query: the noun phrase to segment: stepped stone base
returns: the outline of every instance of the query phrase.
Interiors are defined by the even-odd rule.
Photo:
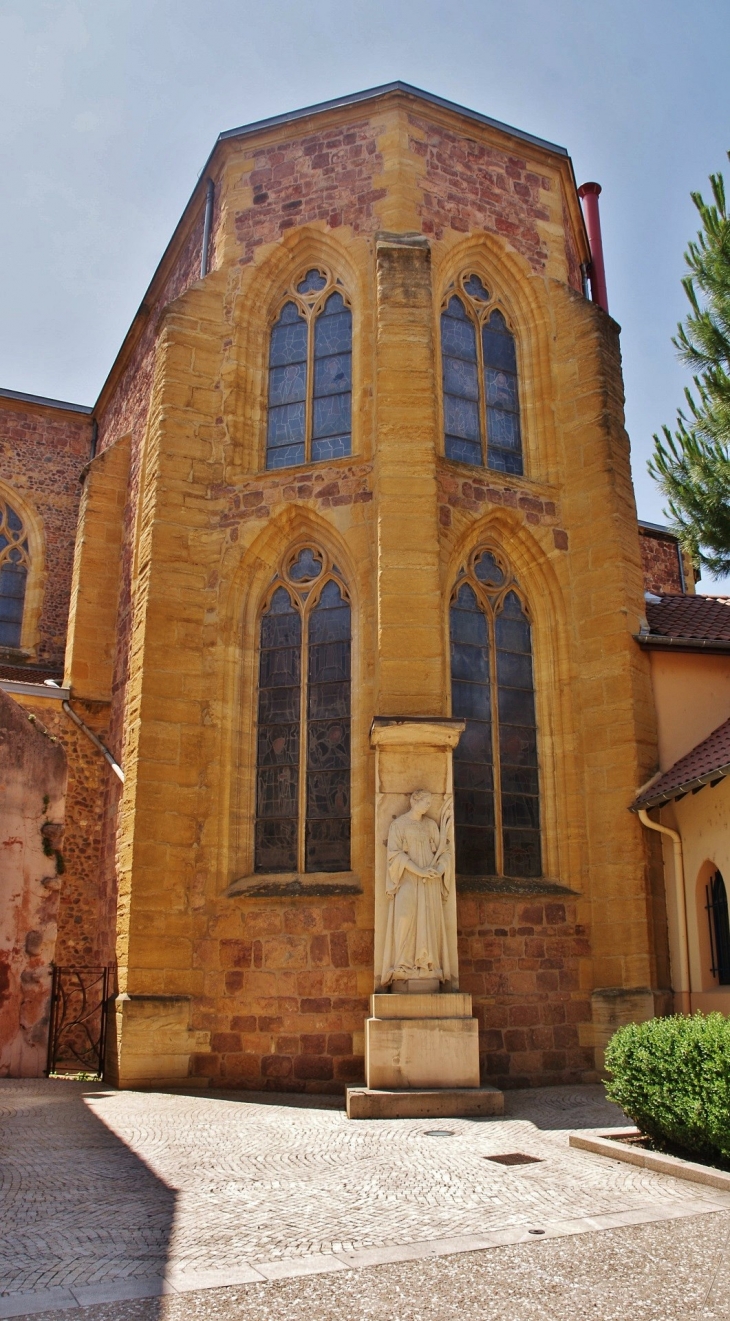
[[[393,1090],[378,1090],[367,1088],[347,1088],[347,1114],[350,1119],[429,1118],[451,1118],[475,1116],[502,1116],[504,1111],[504,1098],[501,1090],[488,1086],[483,1087]]]

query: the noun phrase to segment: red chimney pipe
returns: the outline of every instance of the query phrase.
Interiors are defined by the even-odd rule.
[[[602,190],[597,182],[586,182],[578,188],[578,193],[583,203],[584,214],[591,252],[591,261],[589,275],[591,287],[592,301],[599,304],[608,314],[608,304],[601,230],[598,198]]]

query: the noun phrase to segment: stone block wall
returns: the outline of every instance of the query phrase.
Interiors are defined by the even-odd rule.
[[[591,1023],[591,1000],[584,973],[590,974],[591,949],[585,902],[575,897],[550,896],[474,895],[461,894],[458,900],[460,989],[472,993],[474,1010],[480,1024],[480,1063],[483,1082],[503,1087],[513,1087],[589,1081],[596,1077],[593,1050],[581,1042],[581,1027]]]
[[[0,691],[0,1077],[43,1077],[47,1056],[52,962],[54,958],[59,898],[63,877],[63,834],[66,760],[62,746],[4,692]]]
[[[15,704],[43,735],[64,751],[67,765],[67,779],[65,803],[64,868],[58,895],[57,932],[54,958],[59,965],[81,967],[112,965],[114,961],[116,915],[115,894],[104,882],[101,851],[105,824],[108,814],[112,774],[105,760],[87,737],[63,711],[59,700],[19,695]],[[108,705],[78,701],[73,699],[74,709],[102,740],[106,739],[108,724]]]
[[[640,546],[645,590],[655,595],[694,593],[695,585],[695,575],[691,561],[685,552],[681,551],[676,538],[660,534],[641,526],[639,530]],[[683,574],[680,568],[680,554],[682,558]]]
[[[230,917],[216,916],[206,922],[206,933],[194,945],[194,963],[203,971],[203,992],[193,1011],[192,1028],[210,1032],[210,1050],[192,1057],[193,1076],[208,1078],[213,1085],[238,1085],[265,1090],[342,1092],[343,1086],[364,1081],[363,1036],[372,984],[373,929],[359,925],[365,919],[364,906],[351,898],[333,896],[328,899],[246,901],[244,908],[232,901]]]
[[[43,562],[32,566],[26,598],[37,589],[39,596],[34,645],[28,660],[62,672],[70,594],[77,517],[81,492],[80,475],[90,456],[91,422],[87,415],[10,399],[0,396],[0,480],[2,492],[12,501],[13,493],[17,492],[20,515],[27,509],[39,528]],[[35,582],[36,572],[41,574],[42,582]]]

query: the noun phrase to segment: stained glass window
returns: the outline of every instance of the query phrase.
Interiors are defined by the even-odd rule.
[[[343,584],[320,550],[306,546],[289,560],[261,619],[255,872],[338,872],[350,870],[350,609]]]
[[[19,648],[21,644],[23,613],[27,579],[30,563],[27,531],[20,516],[8,503],[0,500],[0,647]]]
[[[523,472],[516,351],[514,337],[502,312],[491,305],[491,296],[478,275],[472,274],[462,278],[458,291],[451,294],[441,314],[441,338],[444,415],[445,452],[448,458],[517,475]]]
[[[492,552],[481,552],[472,557],[471,570],[464,574],[456,590],[450,610],[452,715],[466,719],[466,729],[454,753],[454,780],[457,872],[463,876],[501,876],[530,879],[541,876],[541,857],[537,738],[532,668],[531,626],[513,577]]]
[[[352,352],[352,315],[343,293],[326,272],[313,267],[298,281],[272,328],[269,355],[269,386],[267,432],[267,468],[274,468],[347,457],[351,451]]]

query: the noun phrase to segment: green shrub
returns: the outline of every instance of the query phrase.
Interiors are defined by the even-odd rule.
[[[711,1159],[730,1161],[730,1019],[717,1012],[706,1015],[698,1012],[692,1016],[678,1015],[625,1026],[615,1033],[606,1050],[606,1067],[611,1077],[606,1086],[607,1095],[659,1146],[670,1144]]]

